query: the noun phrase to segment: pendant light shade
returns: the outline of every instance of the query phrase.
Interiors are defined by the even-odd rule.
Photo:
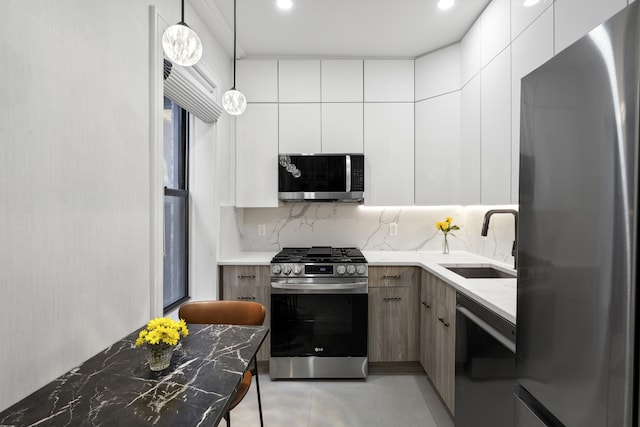
[[[201,58],[203,50],[201,41],[197,34],[184,22],[184,0],[182,0],[182,20],[178,23],[169,27],[163,34],[162,39],[163,50],[167,56],[172,62],[182,66],[191,66],[197,63]]]
[[[232,115],[240,115],[245,111],[247,103],[245,95],[236,89],[235,85],[236,75],[236,44],[237,46],[236,37],[236,0],[234,0],[234,45],[233,60],[234,64],[233,71],[233,87],[225,93],[222,98],[222,104],[225,111]]]

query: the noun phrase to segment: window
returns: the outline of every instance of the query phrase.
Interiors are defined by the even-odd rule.
[[[164,269],[163,300],[164,312],[170,311],[189,298],[188,275],[188,232],[189,228],[188,217],[189,198],[188,185],[188,113],[171,100],[165,97],[164,102],[164,218]]]

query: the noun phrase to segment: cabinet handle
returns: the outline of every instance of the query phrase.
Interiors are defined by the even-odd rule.
[[[383,275],[383,279],[399,279],[402,277],[399,275]]]
[[[256,297],[254,296],[241,296],[237,297],[237,300],[256,300]]]
[[[399,301],[403,298],[399,297],[386,297],[385,296],[384,301]]]
[[[421,302],[424,307],[425,305],[425,308],[430,309],[430,305],[428,304],[424,301]]]
[[[238,275],[237,278],[240,279],[255,279],[256,276],[254,275]]]
[[[444,318],[438,318],[438,319],[445,327],[449,327],[450,324],[444,321]]]

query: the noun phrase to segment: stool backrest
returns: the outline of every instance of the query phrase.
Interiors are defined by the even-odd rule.
[[[179,318],[184,319],[187,323],[198,324],[218,324],[241,325],[262,325],[264,321],[266,313],[265,307],[257,302],[243,301],[209,300],[207,301],[198,301],[188,302],[180,306],[179,311]]]

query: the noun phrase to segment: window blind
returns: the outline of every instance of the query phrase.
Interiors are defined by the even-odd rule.
[[[184,109],[193,114],[206,123],[212,123],[218,120],[223,111],[222,107],[216,100],[216,88],[212,86],[202,77],[193,74],[198,72],[191,66],[189,71],[184,67],[176,66],[166,59],[164,59],[164,94]]]

